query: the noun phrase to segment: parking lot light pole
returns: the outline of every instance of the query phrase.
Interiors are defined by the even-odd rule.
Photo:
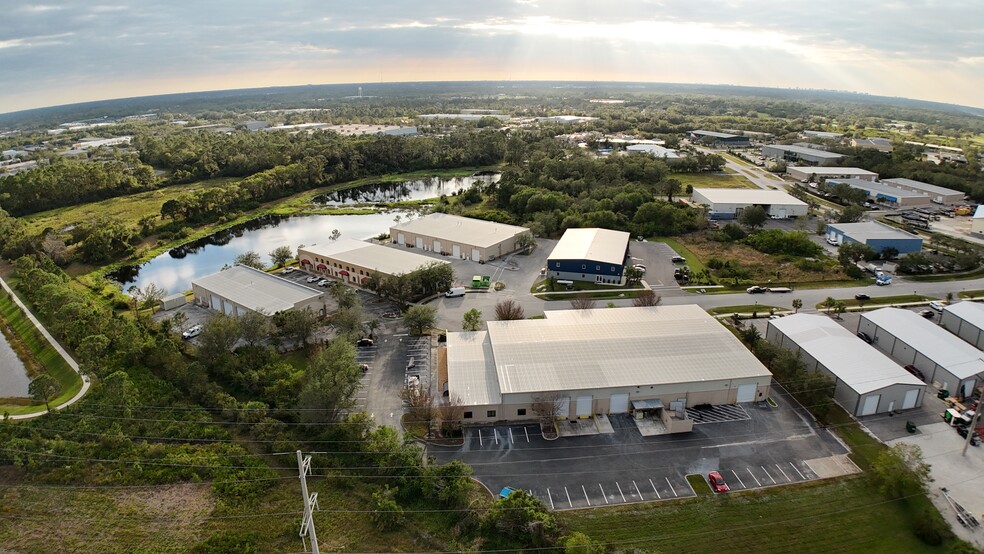
[[[980,400],[969,428],[962,451],[962,456],[966,456],[967,448],[971,441],[974,435],[976,427],[980,417],[981,411]]]

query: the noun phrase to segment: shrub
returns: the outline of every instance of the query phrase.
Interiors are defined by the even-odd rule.
[[[916,519],[913,530],[916,536],[927,545],[934,546],[939,546],[946,540],[950,539],[953,535],[946,522],[936,509],[926,508],[921,513]]]
[[[224,531],[208,538],[195,546],[191,551],[195,554],[224,554],[233,552],[241,554],[259,554],[260,550],[256,543],[256,535],[239,533],[228,531]]]

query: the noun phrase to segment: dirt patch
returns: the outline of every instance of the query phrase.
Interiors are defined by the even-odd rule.
[[[215,502],[209,485],[195,484],[181,484],[169,487],[146,490],[128,491],[116,495],[116,502],[125,509],[135,511],[141,515],[156,519],[165,517],[177,527],[188,528],[200,526],[215,507]]]

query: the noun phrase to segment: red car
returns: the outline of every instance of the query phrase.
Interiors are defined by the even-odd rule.
[[[708,474],[708,479],[711,487],[714,492],[719,493],[728,492],[730,489],[718,471],[713,471]]]

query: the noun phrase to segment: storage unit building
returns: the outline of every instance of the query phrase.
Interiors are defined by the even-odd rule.
[[[300,309],[309,309],[323,315],[325,311],[324,293],[286,279],[247,266],[237,265],[211,275],[203,277],[192,282],[192,289],[196,303],[237,318],[249,311],[261,312],[268,315]]]
[[[873,339],[873,345],[904,365],[912,365],[922,373],[926,380],[938,389],[945,389],[955,396],[970,397],[984,373],[984,353],[937,325],[912,311],[895,308],[885,308],[862,314],[859,329]]]
[[[789,162],[801,162],[812,165],[825,166],[833,165],[843,158],[843,155],[818,149],[794,145],[790,145],[774,144],[775,145],[767,145],[762,147],[762,155],[766,157]]]
[[[776,190],[749,189],[701,188],[693,188],[692,200],[696,203],[708,206],[711,219],[726,219],[737,218],[744,209],[753,206],[761,206],[770,217],[781,219],[791,217],[806,216],[808,212],[808,204],[784,192]]]
[[[869,181],[876,181],[878,178],[878,174],[861,168],[845,167],[792,166],[787,166],[787,174],[793,178],[803,182],[816,182],[820,180],[831,179],[846,179],[851,178]]]
[[[906,254],[920,251],[922,246],[922,238],[917,235],[877,222],[845,223],[831,223],[827,225],[825,231],[828,241],[837,243],[838,245],[851,242],[865,244],[875,249],[879,254],[887,248],[893,248],[900,254]]]
[[[390,238],[392,243],[451,256],[460,259],[469,259],[476,262],[487,262],[518,250],[517,239],[521,234],[530,232],[528,228],[442,213],[433,213],[422,217],[390,227]]]
[[[177,293],[165,297],[160,300],[160,310],[165,311],[179,307],[187,303],[186,296],[182,293]]]
[[[363,286],[374,273],[384,277],[400,274],[406,274],[433,263],[446,265],[450,262],[433,258],[405,250],[346,238],[341,238],[319,245],[304,246],[298,249],[299,265],[307,271],[335,278],[347,283]]]
[[[465,423],[534,420],[533,404],[551,395],[561,402],[557,418],[572,419],[608,413],[627,413],[631,407],[663,411],[668,432],[690,431],[693,422],[685,417],[684,407],[707,403],[717,405],[765,400],[769,393],[772,374],[722,325],[697,305],[578,310],[548,310],[542,320],[489,321],[487,331],[447,333],[446,359],[447,391],[463,403]]]
[[[909,207],[930,205],[931,197],[926,193],[902,189],[861,179],[848,178],[850,179],[827,179],[827,185],[844,184],[852,188],[865,191],[871,200],[888,204],[894,207]]]
[[[927,194],[930,198],[931,202],[939,204],[957,204],[963,202],[965,195],[963,192],[934,185],[910,179],[902,178],[895,178],[891,179],[883,179],[880,183],[897,188],[910,191]]]
[[[702,130],[694,130],[689,133],[690,139],[702,143],[715,145],[723,147],[746,147],[750,146],[750,142],[749,137],[745,136],[719,132]]]
[[[584,229],[568,229],[548,257],[547,266],[547,276],[561,280],[584,281],[608,284],[621,284],[625,261],[628,254],[629,236],[627,232],[596,228]]]
[[[945,306],[941,316],[940,324],[943,328],[979,349],[984,350],[984,305],[969,301],[963,301]]]
[[[805,363],[808,371],[819,371],[835,380],[834,400],[847,411],[856,416],[866,416],[922,406],[926,385],[895,362],[827,316],[808,314],[796,314],[769,321],[765,339],[792,351]]]
[[[979,205],[976,209],[972,217],[971,228],[971,232],[975,234],[984,234],[984,205]]]
[[[670,164],[683,158],[678,151],[655,144],[634,144],[626,147],[626,152],[630,154],[647,154],[663,160]]]

